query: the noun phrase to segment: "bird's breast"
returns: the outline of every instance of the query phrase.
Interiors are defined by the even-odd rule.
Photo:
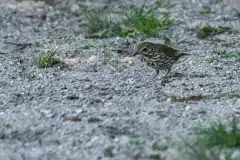
[[[145,63],[149,66],[153,68],[162,69],[168,68],[172,66],[177,60],[177,57],[170,57],[163,54],[159,54],[157,55],[153,55],[150,57],[151,56],[146,57],[145,55],[144,59]]]
[[[151,67],[155,68],[156,66],[157,68],[157,63],[159,62],[153,59],[154,58],[144,57],[144,62]]]

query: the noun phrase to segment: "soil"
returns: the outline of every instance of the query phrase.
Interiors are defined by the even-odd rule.
[[[197,1],[183,0],[169,1],[173,18],[185,22],[170,29],[168,33],[173,43],[174,47],[191,55],[183,58],[174,66],[167,84],[162,83],[163,73],[162,71],[156,79],[152,79],[156,71],[140,61],[140,57],[132,57],[138,38],[123,38],[89,39],[85,38],[88,33],[85,15],[86,11],[93,8],[100,10],[112,7],[113,14],[118,15],[127,11],[130,6],[141,6],[144,1],[108,0],[88,1],[90,0],[0,0],[0,7],[0,146],[0,159],[7,160],[45,160],[49,159],[74,160],[113,160],[136,159],[142,160],[153,159],[173,159],[178,154],[170,146],[167,150],[156,151],[152,146],[155,141],[165,145],[179,136],[188,136],[194,133],[199,124],[220,121],[226,122],[233,117],[238,117],[240,102],[239,98],[240,78],[240,64],[239,57],[230,57],[222,56],[226,53],[239,51],[240,36],[239,31],[240,18],[235,9],[232,9],[238,5],[222,0]],[[197,30],[206,25],[230,27],[235,30],[231,33],[225,33],[201,40],[196,37]],[[46,69],[38,68],[36,64],[36,57],[40,54],[50,50],[57,50],[57,58],[62,62]],[[211,7],[211,13],[204,15],[199,12],[206,6]],[[156,1],[150,0],[145,3],[150,7],[156,6]],[[161,37],[156,37],[152,40],[161,41]],[[158,8],[159,15],[164,8]]]

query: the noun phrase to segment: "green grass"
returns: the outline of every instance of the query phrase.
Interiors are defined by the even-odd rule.
[[[224,33],[226,32],[231,33],[232,30],[228,27],[224,27],[220,26],[216,27],[209,26],[205,26],[201,28],[197,33],[197,38],[202,39],[206,38],[210,36],[214,36],[218,34]]]
[[[199,136],[199,142],[200,140],[202,144],[203,142],[205,146],[209,148],[216,146],[222,147],[233,148],[240,148],[240,128],[238,128],[236,119],[233,119],[229,126],[225,125],[221,123],[213,124],[212,126],[208,127],[204,127],[200,129]]]
[[[208,14],[212,13],[211,12],[211,8],[205,8],[207,9],[202,9],[199,13],[203,15]]]
[[[239,57],[240,55],[240,51],[235,51],[237,52],[232,52],[224,53],[224,56],[227,57]]]
[[[240,16],[240,9],[236,9],[237,15],[239,18]]]
[[[89,23],[88,22],[88,26],[89,32],[93,33],[103,29],[107,28],[112,25],[111,22],[110,18],[107,16],[105,12],[98,12],[94,10],[90,10],[89,12],[88,10],[86,17]]]
[[[38,55],[37,59],[37,63],[36,61],[38,67],[41,68],[45,68],[50,67],[55,64],[56,64],[57,61],[55,57],[56,57],[56,51],[48,51],[48,52]]]
[[[40,47],[41,45],[39,41],[36,41],[35,43],[36,47]]]
[[[138,32],[148,33],[155,32],[158,30],[159,24],[159,20],[157,19],[153,9],[148,9],[150,10],[145,9],[143,5],[142,8],[136,8],[132,9],[129,13],[126,13],[124,18],[123,18],[122,22],[124,25],[129,27]]]
[[[152,150],[163,151],[167,150],[169,146],[169,143],[165,141],[157,140],[152,144]]]
[[[92,10],[87,13],[88,27],[89,33],[91,34],[87,37],[90,38],[99,38],[118,37],[116,36],[123,37],[130,37],[137,34],[154,34],[154,35],[158,34],[161,30],[166,30],[175,25],[179,24],[180,23],[171,18],[171,14],[169,12],[167,13],[162,14],[162,16],[158,17],[155,12],[155,9],[148,9],[143,4],[141,8],[132,8],[129,12],[124,15],[121,16],[119,21],[114,21],[111,17],[107,16],[111,13],[109,12],[99,12]]]
[[[226,125],[225,125],[221,123],[217,123],[213,124],[208,127],[201,127],[194,140],[185,140],[184,139],[182,148],[184,148],[184,153],[189,159],[194,160],[221,160],[220,156],[225,157],[226,160],[233,160],[232,157],[233,151],[239,149],[240,147],[240,128],[237,126],[238,122],[234,117],[230,124]]]
[[[111,17],[108,16],[109,13],[107,12],[98,12],[94,10],[91,10],[87,12],[87,17],[86,15],[88,22],[88,30],[90,34],[93,33],[99,32],[100,31],[102,32],[101,35],[92,35],[88,38],[99,38],[112,37],[117,36],[122,33],[122,29],[119,25],[119,24],[113,21]]]
[[[140,8],[136,8],[132,9],[129,13],[125,14],[125,16],[122,21],[123,24],[136,31],[136,32],[149,33],[155,33],[155,34],[162,30],[165,30],[172,26],[176,25],[177,23],[175,20],[171,19],[171,16],[169,12],[168,13],[164,13],[160,19],[158,19],[155,13],[155,10],[153,9],[147,9],[143,6]]]

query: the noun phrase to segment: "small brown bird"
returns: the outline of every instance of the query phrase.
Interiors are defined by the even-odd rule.
[[[159,70],[165,70],[166,72],[165,77],[167,77],[167,76],[171,70],[172,66],[178,61],[180,57],[187,55],[190,55],[188,54],[179,52],[179,51],[175,49],[162,44],[158,44],[150,42],[143,42],[138,45],[137,46],[137,50],[134,54],[134,56],[137,55],[141,55],[143,56],[143,60],[145,61],[147,65],[155,69],[156,70],[156,74],[153,78],[153,79],[159,74]]]

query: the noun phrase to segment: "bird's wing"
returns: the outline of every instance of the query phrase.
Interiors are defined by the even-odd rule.
[[[187,55],[191,55],[190,54],[184,53],[171,47],[161,44],[156,44],[160,47],[157,47],[162,49],[159,49],[159,53],[160,52],[170,57],[177,57],[175,56],[179,57]]]
[[[175,56],[175,54],[179,51],[175,49],[162,44],[157,44],[156,48],[157,47],[158,48],[158,52],[159,52],[166,55],[172,57],[170,56]]]

